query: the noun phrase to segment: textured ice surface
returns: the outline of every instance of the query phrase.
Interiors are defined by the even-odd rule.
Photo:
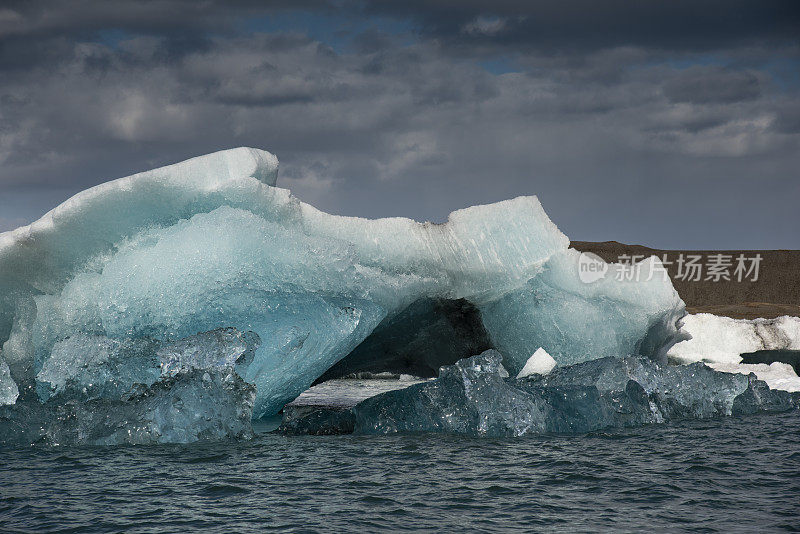
[[[641,261],[639,280],[618,280],[616,276],[607,276],[592,283],[585,283],[580,278],[580,253],[572,249],[555,253],[543,266],[541,272],[516,289],[482,307],[484,321],[496,348],[512,361],[510,370],[517,373],[537,347],[543,347],[561,366],[602,357],[641,354],[660,361],[666,361],[666,353],[671,344],[685,338],[678,330],[679,321],[685,313],[683,304],[669,281],[660,275],[661,265],[656,258]]]
[[[155,353],[158,343],[149,339],[130,339],[116,340],[94,335],[77,334],[55,344],[49,356],[36,377],[38,398],[43,402],[55,396],[80,399],[105,398],[119,398],[131,389],[137,382],[150,387],[161,375]]]
[[[558,363],[540,346],[528,360],[520,372],[518,373],[517,378],[523,378],[534,374],[545,375],[549,373]]]
[[[569,241],[549,219],[534,196],[453,211],[445,224],[420,223],[402,218],[372,220],[328,215],[292,197],[288,191],[274,187],[278,163],[273,154],[241,147],[99,185],[80,193],[29,226],[0,235],[0,346],[23,399],[34,389],[45,399],[81,383],[91,393],[95,377],[116,374],[118,383],[101,381],[113,391],[86,394],[92,397],[116,394],[134,379],[146,384],[157,376],[137,347],[180,339],[226,327],[257,334],[262,341],[251,362],[236,368],[242,379],[257,386],[254,416],[273,414],[356,348],[380,325],[396,325],[383,339],[388,339],[409,323],[391,322],[415,303],[430,301],[466,302],[476,310],[487,335],[505,356],[505,365],[516,375],[536,348],[543,347],[561,364],[605,356],[635,354],[658,358],[678,339],[677,324],[684,306],[668,280],[658,277],[637,283],[609,277],[587,285],[578,278],[577,252],[568,249]],[[184,369],[183,356],[175,356],[166,369]],[[81,356],[80,345],[95,345]]]
[[[240,377],[236,370],[249,365],[259,341],[256,335],[227,328],[199,334],[172,342],[162,342],[147,338],[123,339],[119,340],[93,335],[78,334],[57,343],[36,377],[36,395],[30,392],[22,399],[0,410],[0,444],[104,444],[181,443],[205,440],[248,437],[252,432],[250,424],[256,389]]]
[[[503,378],[500,353],[491,350],[442,369],[438,379],[372,397],[345,411],[316,411],[304,417],[286,419],[282,427],[284,432],[318,434],[352,432],[363,433],[440,432],[487,436],[516,436],[549,432],[587,432],[606,428],[625,427],[683,419],[696,419],[796,409],[799,396],[782,391],[774,391],[753,376],[717,372],[700,363],[683,366],[665,366],[641,357],[607,358],[556,368],[547,376],[535,375],[520,379]]]
[[[70,444],[103,445],[173,443],[185,443],[226,439],[242,439],[252,436],[251,418],[255,390],[235,373],[215,371],[194,370],[181,372],[156,382],[150,387],[140,385],[119,398],[95,398],[88,400],[73,400],[63,403],[55,399],[42,403],[31,401],[18,402],[12,406],[0,406],[0,445],[26,446],[33,444],[59,445]]]
[[[234,328],[223,328],[199,334],[182,339],[172,343],[165,343],[156,352],[162,376],[173,376],[179,373],[198,369],[209,370],[228,371],[237,369],[246,369],[253,360],[255,352],[260,345],[261,341],[257,334],[250,332],[240,333]]]
[[[38,396],[43,402],[54,396],[71,399],[120,398],[138,384],[148,387],[160,379],[174,376],[182,372],[201,370],[229,373],[248,366],[260,341],[255,333],[241,333],[232,327],[199,334],[171,342],[161,342],[147,338],[123,339],[119,340],[93,335],[78,334],[56,343],[36,377]]]
[[[10,371],[6,363],[0,358],[0,406],[8,404],[13,404],[15,403],[19,393],[18,388],[11,376]]]

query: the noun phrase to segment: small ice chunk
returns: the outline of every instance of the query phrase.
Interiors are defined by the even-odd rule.
[[[261,343],[260,338],[253,332],[241,333],[234,328],[228,327],[198,334],[162,346],[156,354],[160,362],[161,377],[174,376],[181,372],[190,371],[196,369],[211,370],[219,370],[232,369],[238,364],[250,365],[255,351]]]
[[[526,377],[533,374],[546,375],[557,365],[556,361],[544,348],[540,347],[534,353],[527,361],[522,369],[517,376],[518,379]]]
[[[65,399],[121,398],[135,383],[150,386],[156,382],[160,374],[154,354],[159,342],[144,338],[134,339],[112,339],[104,336],[81,334],[76,334],[55,344],[49,357],[44,362],[36,377],[36,391],[42,403],[57,395]]]

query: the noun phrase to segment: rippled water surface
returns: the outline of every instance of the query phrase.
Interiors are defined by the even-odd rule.
[[[185,446],[0,450],[0,531],[179,532],[190,530],[229,532],[288,530],[307,532],[399,530],[496,531],[652,530],[741,532],[795,530],[800,527],[800,413],[646,427],[600,434],[496,440],[430,435],[394,436],[285,437],[266,433],[251,442]]]

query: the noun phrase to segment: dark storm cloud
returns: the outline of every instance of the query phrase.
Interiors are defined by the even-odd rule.
[[[783,0],[766,0],[755,2],[747,0],[651,0],[642,2],[627,0],[563,0],[556,2],[542,1],[412,0],[403,2],[383,1],[369,4],[372,10],[411,17],[417,20],[428,34],[459,41],[474,42],[484,41],[495,44],[577,48],[636,46],[675,49],[689,49],[726,47],[736,44],[756,42],[797,41],[800,35],[800,4]]]
[[[215,150],[246,144],[274,151],[282,161],[279,183],[324,210],[364,216],[403,215],[440,221],[451,209],[527,194],[538,194],[555,221],[574,238],[627,240],[665,247],[797,246],[800,152],[798,46],[785,28],[797,22],[792,13],[767,2],[763,10],[737,3],[676,4],[680,15],[664,15],[662,3],[608,3],[603,14],[591,3],[534,4],[461,2],[391,5],[339,2],[335,4],[172,2],[5,3],[0,10],[0,230],[30,220],[76,191],[99,182]],[[654,28],[659,17],[667,28]]]

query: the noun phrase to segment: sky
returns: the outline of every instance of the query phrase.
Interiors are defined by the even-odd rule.
[[[367,217],[402,216],[441,223],[452,210],[523,195],[537,195],[553,221],[572,239],[622,242],[677,249],[800,249],[800,3],[790,1],[578,0],[540,1],[411,0],[391,2],[289,0],[281,2],[152,0],[145,2],[96,1],[38,2],[0,0],[0,232],[30,222],[80,190],[108,180],[226,148],[248,146],[270,150],[281,160],[278,184],[326,212]]]

